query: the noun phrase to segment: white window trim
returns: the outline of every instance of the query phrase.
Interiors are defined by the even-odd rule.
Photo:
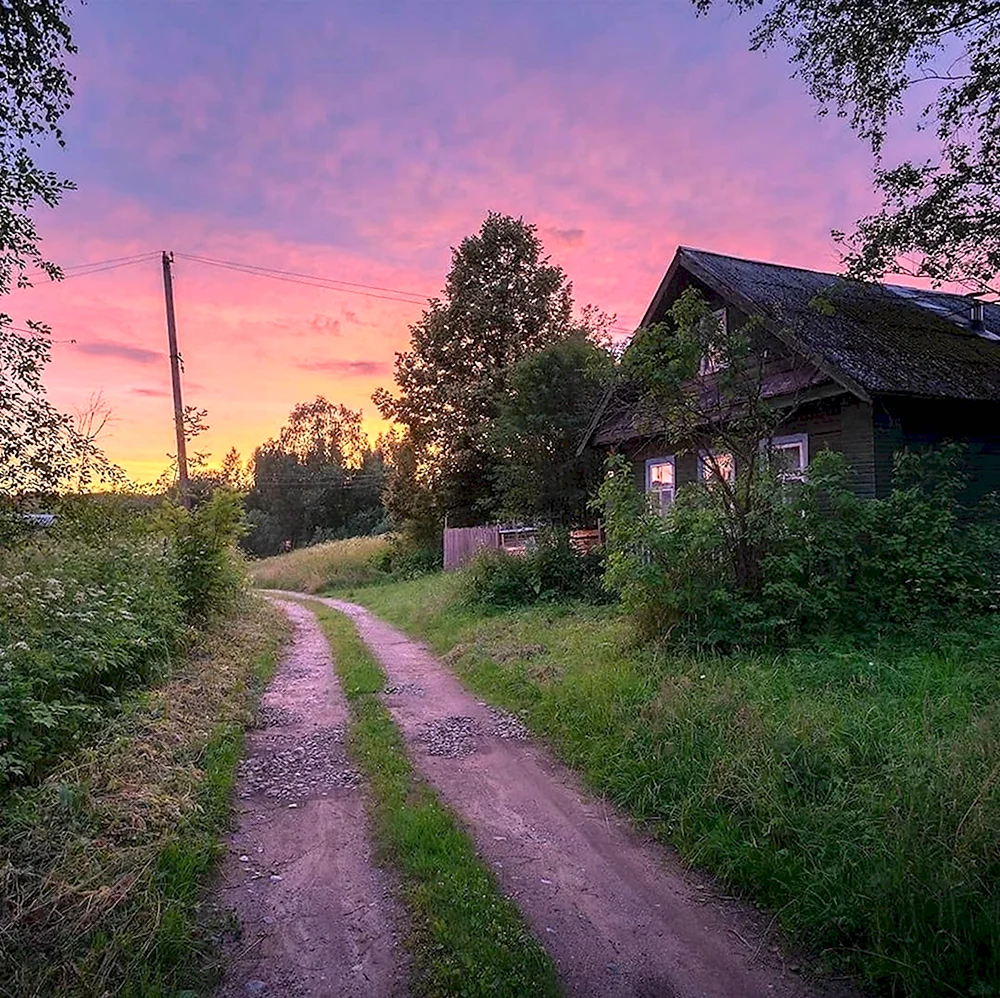
[[[698,481],[704,484],[710,483],[706,473],[708,467],[708,463],[703,455],[699,452],[697,460],[697,475]],[[733,477],[735,478],[736,469],[735,466],[735,461],[730,451],[711,451],[713,457],[719,454],[729,454],[733,462]]]
[[[660,498],[655,511],[662,513],[673,503],[677,488],[677,471],[675,455],[667,455],[646,459],[645,464],[645,492],[648,497],[658,496],[665,490],[653,488],[653,483],[651,479],[651,470],[654,465],[669,464],[672,468],[673,483],[670,490],[670,500],[665,507]]]
[[[769,441],[762,441],[761,446],[762,451],[766,454],[778,449],[790,449],[797,446],[800,453],[800,472],[796,474],[789,474],[783,477],[788,481],[800,481],[804,479],[809,462],[809,440],[807,432],[774,437]]]

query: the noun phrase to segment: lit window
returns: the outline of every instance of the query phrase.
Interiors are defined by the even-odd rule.
[[[728,452],[714,452],[706,456],[699,457],[698,468],[700,480],[710,483],[722,480],[729,482],[733,481],[735,476],[735,462],[732,454]]]
[[[808,434],[796,434],[775,438],[770,441],[769,449],[773,469],[781,480],[787,482],[804,480],[808,461]]]
[[[675,462],[673,456],[661,458],[655,458],[646,461],[646,491],[654,511],[661,514],[667,510],[673,501],[675,490]]]
[[[710,346],[699,362],[699,375],[706,376],[716,373],[725,366],[724,356],[718,346]],[[724,340],[727,333],[727,316],[726,309],[722,308],[712,312],[710,316],[706,317],[706,323],[711,322],[709,334],[713,339]]]

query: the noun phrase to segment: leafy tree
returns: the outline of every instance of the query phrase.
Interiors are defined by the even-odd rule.
[[[580,333],[526,356],[509,370],[509,391],[499,404],[497,417],[488,435],[496,464],[494,479],[502,516],[517,520],[540,520],[570,526],[581,521],[587,514],[587,501],[600,479],[601,457],[593,447],[577,454],[581,438],[611,380],[614,369],[613,356]]]
[[[0,5],[0,297],[15,287],[30,287],[32,267],[55,280],[62,276],[58,267],[43,258],[33,217],[39,207],[55,207],[71,183],[35,165],[32,151],[49,139],[64,144],[59,122],[71,102],[73,78],[65,62],[75,51],[68,23],[68,4],[60,0],[18,0]],[[13,329],[11,316],[0,312],[0,496],[52,491],[72,480],[85,489],[93,480],[121,477],[121,472],[106,460],[96,443],[96,434],[74,424],[73,418],[58,411],[47,399],[42,377],[51,356],[49,329],[41,323],[29,320],[26,329]]]
[[[1000,64],[1000,2],[965,0],[840,0],[726,0],[740,12],[765,12],[751,35],[751,48],[768,50],[780,42],[787,44],[795,71],[824,114],[834,108],[870,146],[875,160],[874,180],[883,201],[881,210],[860,220],[852,237],[835,233],[845,246],[845,261],[852,276],[877,279],[888,271],[905,271],[941,282],[954,279],[980,291],[998,291],[994,281],[1000,269]],[[892,120],[902,118],[936,139],[937,150],[925,160],[886,165],[885,156]],[[702,14],[721,0],[693,0]]]
[[[61,275],[58,268],[43,258],[31,211],[40,205],[54,207],[73,184],[35,165],[31,151],[48,139],[64,144],[59,122],[71,103],[73,78],[65,62],[75,51],[68,22],[69,4],[63,0],[9,0],[0,6],[0,295],[7,294],[15,280],[18,287],[30,286],[27,268],[35,266],[55,279]],[[10,319],[4,316],[0,324],[8,326]]]
[[[42,372],[51,359],[51,344],[45,328],[32,324],[27,332],[19,332],[4,324],[5,317],[0,317],[0,496],[11,498],[31,494],[54,492],[72,483],[82,492],[96,482],[119,483],[126,481],[123,471],[108,460],[97,443],[102,426],[82,420],[78,426],[72,416],[59,411],[47,400]]]
[[[296,405],[290,414],[288,423],[281,429],[277,442],[284,453],[294,455],[304,462],[337,464],[343,467],[359,462],[367,442],[361,427],[361,413],[329,402],[319,395],[314,401]]]
[[[244,543],[254,555],[273,554],[288,545],[298,546],[332,538],[369,534],[380,528],[385,517],[381,494],[386,482],[385,454],[377,447],[372,449],[361,427],[361,414],[321,398],[296,405],[278,435],[256,449],[252,461],[252,484],[245,499],[251,531]]]
[[[740,328],[718,322],[701,293],[690,288],[677,299],[666,322],[638,331],[622,360],[623,375],[641,385],[640,413],[649,430],[676,444],[679,452],[693,452],[705,469],[721,514],[721,525],[736,585],[751,592],[760,586],[760,550],[751,525],[762,497],[761,485],[768,472],[768,461],[760,446],[771,439],[786,413],[774,406],[764,394],[768,350],[764,332],[753,318]]]
[[[238,492],[245,492],[250,487],[251,481],[250,469],[244,466],[239,453],[236,447],[231,447],[225,456],[218,473],[221,483],[231,490]]]
[[[380,388],[373,397],[383,415],[406,428],[414,456],[437,503],[455,525],[477,521],[492,508],[493,457],[486,437],[507,387],[510,368],[527,355],[566,337],[573,330],[571,285],[562,269],[548,261],[534,225],[502,214],[490,213],[477,234],[467,237],[454,252],[442,299],[432,299],[419,320],[411,326],[411,348],[395,357],[396,394]]]

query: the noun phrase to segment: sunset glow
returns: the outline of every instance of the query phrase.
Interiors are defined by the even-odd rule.
[[[159,0],[127,5],[96,0],[76,13],[78,98],[65,123],[67,148],[46,152],[46,164],[78,182],[61,207],[38,218],[47,255],[64,266],[173,249],[179,337],[185,365],[185,401],[208,409],[211,429],[196,445],[218,461],[232,444],[245,455],[277,430],[294,404],[319,394],[363,411],[370,432],[380,429],[371,391],[391,382],[393,353],[404,348],[420,305],[256,276],[189,260],[184,253],[336,279],[426,296],[439,293],[454,245],[477,228],[489,209],[519,215],[536,224],[547,249],[573,280],[577,304],[594,303],[630,330],[639,319],[678,243],[821,269],[836,269],[838,256],[829,234],[871,207],[866,151],[838,120],[817,119],[778,51],[767,57],[746,52],[747,22],[719,15],[698,22],[690,4],[502,3],[293,3],[183,4]],[[139,481],[156,478],[173,446],[160,263],[153,257],[144,262],[14,294],[7,306],[18,325],[30,318],[50,323],[56,342],[48,381],[54,402],[70,411],[101,389],[116,417],[104,446]]]

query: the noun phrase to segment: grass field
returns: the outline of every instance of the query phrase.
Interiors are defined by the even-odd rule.
[[[493,615],[458,602],[460,577],[438,574],[411,582],[359,589],[352,596],[385,618],[431,643],[472,690],[506,708],[525,712],[526,723],[597,788],[688,858],[772,909],[789,937],[831,968],[856,974],[884,994],[1000,994],[1000,620],[971,634],[943,635],[934,648],[887,644],[863,649],[835,646],[768,656],[709,657],[677,653],[666,644],[640,648],[617,608],[550,606]]]
[[[165,684],[129,699],[97,740],[56,766],[38,785],[14,791],[3,800],[0,815],[0,995],[9,998],[121,996],[125,998],[174,998],[211,992],[213,949],[197,914],[230,810],[230,795],[245,728],[252,719],[259,689],[274,669],[277,649],[288,628],[283,616],[261,600],[252,599],[207,633]]]
[[[380,574],[372,563],[373,558],[387,549],[389,542],[386,536],[353,538],[320,544],[253,562],[250,567],[252,578],[258,587],[311,593],[362,585],[375,581]]]
[[[335,650],[336,666],[351,708],[352,721],[348,734],[349,749],[368,779],[374,836],[380,855],[399,872],[413,932],[408,944],[415,964],[411,991],[416,995],[474,998],[544,998],[560,994],[552,965],[544,951],[531,935],[514,905],[501,893],[491,872],[478,858],[470,838],[430,788],[413,774],[400,732],[378,697],[386,679],[346,616],[323,607],[311,605]]]

